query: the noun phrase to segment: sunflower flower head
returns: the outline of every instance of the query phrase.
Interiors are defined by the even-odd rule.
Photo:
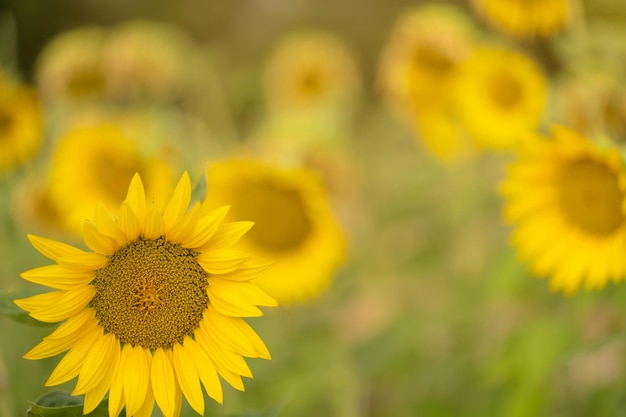
[[[230,201],[233,208],[230,215],[233,220],[249,219],[255,222],[255,227],[239,243],[240,250],[253,254],[256,258],[275,262],[272,269],[257,280],[257,284],[281,304],[309,299],[319,294],[328,286],[335,271],[345,258],[346,242],[343,233],[330,209],[324,187],[313,171],[305,168],[283,168],[253,159],[242,159],[218,162],[209,167],[207,181],[207,201],[214,206],[222,205],[224,201]]]
[[[505,149],[513,147],[523,140],[537,128],[545,110],[547,98],[547,82],[537,63],[529,57],[519,52],[499,47],[486,47],[476,48],[470,60],[465,62],[458,79],[455,102],[459,119],[478,146],[491,149]]]
[[[302,31],[290,35],[281,41],[269,57],[263,76],[263,84],[266,100],[271,111],[280,113],[297,111],[316,112],[333,115],[344,112],[355,106],[357,97],[360,92],[361,80],[351,50],[339,39],[330,34],[319,31]]]
[[[100,200],[108,207],[119,206],[124,199],[124,192],[120,190],[119,184],[129,183],[135,172],[139,172],[144,180],[149,194],[161,198],[170,194],[174,184],[172,170],[159,152],[149,153],[120,126],[112,122],[102,122],[82,125],[72,128],[56,142],[51,170],[50,197],[66,221],[65,228],[70,231],[80,231],[85,218],[89,218],[93,212],[93,208]]]
[[[117,417],[124,408],[127,416],[150,417],[156,402],[165,417],[174,417],[180,414],[183,395],[197,414],[204,414],[203,386],[208,396],[222,403],[222,388],[218,375],[234,387],[243,391],[242,376],[253,377],[243,357],[271,358],[259,336],[241,318],[263,315],[258,306],[275,306],[276,302],[250,281],[268,269],[268,265],[249,265],[249,254],[233,250],[231,246],[253,226],[251,222],[223,222],[229,207],[210,210],[203,203],[196,203],[189,209],[192,188],[186,172],[180,180],[170,200],[163,209],[155,199],[147,201],[140,175],[135,175],[116,217],[99,204],[93,222],[87,221],[84,228],[84,242],[92,251],[84,251],[60,242],[31,235],[29,239],[35,248],[57,263],[24,272],[21,277],[30,282],[50,287],[53,291],[14,301],[35,319],[49,323],[64,322],[23,357],[30,359],[43,359],[67,351],[46,382],[46,386],[53,386],[78,378],[72,395],[84,395],[84,414],[88,414],[108,395],[109,417]]]
[[[474,30],[464,16],[454,8],[440,5],[429,5],[410,10],[398,19],[384,47],[379,67],[378,80],[383,97],[402,122],[412,130],[419,141],[433,156],[442,161],[462,160],[472,153],[472,144],[467,139],[454,118],[453,95],[455,81],[462,63],[468,59],[474,46]]]
[[[29,87],[13,83],[4,77],[0,71],[0,174],[28,160],[39,148],[42,139],[43,121],[38,99],[35,94]]]
[[[548,37],[570,24],[572,9],[572,0],[472,0],[471,4],[476,12],[492,25],[504,33],[520,38]]]
[[[623,279],[626,268],[622,255],[626,249],[626,174],[621,156],[616,149],[601,148],[573,131],[562,127],[554,127],[551,140],[538,139],[524,146],[517,160],[510,165],[502,187],[502,193],[505,199],[504,215],[513,226],[512,241],[522,258],[528,262],[536,275],[550,277],[550,287],[570,294],[582,286],[588,289],[601,288],[610,280],[617,281]]]

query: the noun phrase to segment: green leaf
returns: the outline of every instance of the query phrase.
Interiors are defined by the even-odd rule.
[[[192,189],[191,196],[191,204],[194,204],[196,202],[200,202],[204,199],[206,191],[207,186],[207,182],[206,175],[202,175],[196,182]]]
[[[14,300],[24,298],[41,293],[41,290],[34,288],[20,288],[18,289],[0,289],[0,314],[10,318],[17,322],[40,326],[51,326],[51,323],[44,323],[36,320],[29,316],[27,312],[18,307],[14,302]]]
[[[27,417],[83,417],[83,401],[82,397],[75,397],[63,391],[53,391],[42,396],[34,402],[31,402],[26,414]],[[85,416],[91,417],[108,417],[108,402],[105,400],[99,404],[97,408]],[[124,412],[119,416],[125,416]]]

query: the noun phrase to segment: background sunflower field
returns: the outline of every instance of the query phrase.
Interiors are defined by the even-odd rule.
[[[255,258],[276,264],[257,284],[280,302],[277,308],[263,308],[264,316],[247,320],[266,344],[273,359],[247,361],[255,378],[245,380],[245,393],[225,385],[223,405],[207,399],[206,416],[465,417],[626,417],[626,266],[626,170],[623,160],[626,131],[626,5],[622,0],[444,0],[427,2],[402,0],[146,1],[6,0],[0,4],[0,368],[0,417],[35,416],[74,415],[30,405],[40,397],[55,390],[72,392],[74,381],[52,388],[43,385],[60,358],[31,361],[21,357],[56,327],[29,318],[12,300],[41,292],[39,287],[20,279],[20,273],[47,263],[28,242],[29,233],[82,245],[80,229],[100,201],[111,208],[121,204],[133,174],[139,171],[151,196],[168,198],[183,170],[191,175],[194,199],[230,205],[233,219],[257,222],[241,245]],[[566,184],[576,190],[605,190],[579,202],[580,208],[556,207],[566,226],[513,233],[523,222],[541,213]],[[604,169],[581,171],[579,183],[555,175],[574,153]],[[582,137],[584,152],[551,148],[560,125]],[[535,141],[546,144],[541,162],[516,168],[518,183],[511,180],[514,160],[536,157]],[[613,216],[584,205],[595,199],[601,207],[617,208]],[[181,416],[197,415],[186,403]],[[597,232],[597,219],[611,230]],[[540,196],[535,187],[550,188]]]

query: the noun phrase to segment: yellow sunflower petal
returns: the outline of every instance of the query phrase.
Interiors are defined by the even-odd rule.
[[[119,248],[114,239],[109,236],[104,235],[99,232],[95,224],[89,221],[84,222],[83,235],[83,239],[86,245],[91,249],[97,252],[107,255],[111,255]]]
[[[38,267],[22,273],[20,276],[27,281],[52,288],[64,290],[69,290],[77,287],[86,285],[93,279],[95,275],[93,271],[75,270],[58,265],[47,265],[49,266]]]
[[[140,222],[140,226],[143,226],[142,221],[145,218],[147,210],[146,200],[146,196],[144,188],[143,183],[138,173],[136,173],[133,177],[130,184],[125,202],[129,205],[135,215]]]
[[[148,379],[148,387],[145,398],[144,402],[140,408],[135,414],[134,417],[150,417],[154,408],[155,399],[151,382],[151,379]],[[145,349],[144,352],[149,369],[153,368],[152,367],[152,363],[153,359],[152,354],[149,349]]]
[[[57,261],[60,266],[80,270],[93,271],[102,268],[108,264],[108,258],[98,253],[81,253],[81,254],[61,256]]]
[[[197,248],[203,246],[214,234],[229,211],[230,206],[223,206],[204,215],[200,218],[193,236],[185,240],[185,247],[192,248]]]
[[[118,225],[121,231],[125,234],[127,241],[134,241],[139,235],[141,231],[140,223],[135,214],[131,208],[126,202],[121,205],[118,221]]]
[[[167,231],[166,236],[169,241],[173,243],[180,243],[186,241],[193,233],[198,223],[200,216],[200,205],[198,202],[182,219]]]
[[[106,367],[106,373],[98,385],[91,390],[85,393],[84,399],[83,414],[87,414],[94,410],[101,402],[106,394],[112,386],[113,379],[117,377],[119,366],[119,362],[121,354],[121,350],[118,345],[118,348],[114,350],[113,355],[110,357]],[[111,395],[109,395],[110,399]]]
[[[176,384],[174,371],[171,363],[168,357],[161,347],[155,351],[151,371],[151,380],[155,398],[158,405],[165,417],[175,417],[175,400]]]
[[[239,221],[237,222],[225,223],[221,224],[213,236],[200,250],[201,251],[211,248],[222,248],[231,246],[238,242],[242,236],[250,230],[254,226],[254,222],[246,221]]]
[[[108,333],[103,337],[98,339],[89,351],[81,368],[77,383],[71,395],[79,395],[92,390],[98,386],[105,376],[109,366],[102,366],[102,364],[109,364],[115,355],[115,352],[120,350],[119,342],[113,333]]]
[[[79,313],[71,317],[50,335],[46,337],[37,345],[22,356],[27,359],[41,359],[57,355],[71,348],[81,338],[84,333],[93,331],[98,325],[97,321],[93,319],[93,314],[88,311],[93,309],[86,309],[82,311],[89,314],[87,315]],[[82,320],[85,316],[88,320]],[[69,332],[67,329],[71,329]]]
[[[163,214],[163,220],[168,229],[172,227],[180,221],[188,208],[191,198],[191,185],[189,176],[187,172],[184,172],[176,187],[172,197]]]
[[[40,321],[48,323],[55,323],[66,319],[82,310],[91,300],[95,294],[95,288],[91,286],[84,286],[73,290],[61,291],[39,294],[25,299],[15,300],[15,304],[28,311],[30,316]]]
[[[120,353],[118,356],[118,362],[111,379],[111,383],[108,396],[108,405],[109,417],[118,417],[125,405],[123,390],[124,381],[122,377],[122,355],[120,349]]]
[[[79,249],[61,242],[29,234],[28,238],[32,245],[41,253],[45,256],[55,261],[62,256],[73,255],[84,253],[83,251]]]
[[[59,385],[72,379],[78,375],[81,368],[87,355],[96,341],[101,338],[103,334],[103,330],[101,327],[97,327],[94,331],[84,334],[82,338],[68,351],[55,368],[44,385],[49,386]]]
[[[101,201],[96,207],[94,218],[94,222],[97,226],[98,231],[102,234],[113,238],[116,242],[118,246],[126,242],[126,237],[123,231],[118,226],[113,216],[106,208]]]
[[[213,250],[213,251],[202,253],[197,257],[197,262],[210,274],[226,274],[235,271],[243,263],[250,259],[250,255],[244,252],[231,250]]]
[[[155,239],[165,234],[166,228],[164,221],[156,206],[152,206],[148,211],[147,215],[143,234],[145,238],[151,239]]]
[[[196,364],[192,361],[185,342],[190,338],[186,337],[183,345],[179,344],[174,345],[172,360],[173,365],[178,382],[185,397],[193,409],[200,415],[204,415],[204,399],[200,383]]]
[[[201,325],[207,321],[203,321],[195,334],[200,344],[205,350],[215,364],[220,364],[225,368],[239,375],[251,378],[252,374],[250,370],[242,356],[225,349],[213,339],[209,335],[206,329]]]
[[[262,275],[268,271],[274,266],[274,262],[270,262],[259,265],[255,265],[253,266],[244,264],[234,271],[224,274],[220,274],[218,278],[225,279],[235,281],[247,281],[252,280]]]
[[[133,347],[129,344],[125,344],[121,351],[120,372],[123,383],[123,394],[126,405],[126,414],[132,416],[139,411],[145,400],[148,387],[149,371],[148,365],[143,348],[138,346]]]
[[[208,336],[215,340],[220,344],[232,351],[248,357],[261,357],[266,359],[270,359],[269,352],[264,344],[258,336],[241,318],[225,316],[217,311],[213,306],[210,306],[205,313],[205,318],[201,323]]]
[[[222,279],[219,277],[212,277],[211,284],[213,294],[214,293],[218,292],[226,298],[227,297],[234,303],[242,305],[246,303],[262,306],[278,306],[277,302],[257,286],[255,284],[248,282],[236,282]]]
[[[197,365],[198,374],[203,384],[208,395],[221,405],[223,402],[223,393],[221,384],[215,367],[208,354],[192,339],[185,340],[186,351]]]

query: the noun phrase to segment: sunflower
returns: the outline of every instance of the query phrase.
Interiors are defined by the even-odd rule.
[[[130,21],[115,27],[110,33],[102,49],[101,68],[107,79],[107,92],[110,97],[121,101],[154,100],[162,100],[173,101],[180,97],[180,93],[183,91],[186,72],[194,58],[192,43],[185,35],[174,26],[148,21]]]
[[[519,52],[500,48],[482,47],[475,50],[471,59],[465,62],[458,79],[455,99],[459,119],[478,145],[488,148],[510,148],[536,129],[542,117],[547,101],[547,83],[541,70],[535,61]]]
[[[271,110],[277,112],[306,110],[340,112],[354,105],[360,89],[360,77],[350,50],[345,44],[331,34],[315,31],[293,33],[281,41],[269,57],[263,76],[263,84],[266,101]]]
[[[73,129],[58,141],[54,154],[51,171],[50,196],[67,221],[66,227],[70,230],[79,231],[84,220],[92,214],[93,207],[99,200],[108,206],[118,206],[125,196],[120,190],[120,185],[128,183],[135,172],[139,172],[145,180],[148,193],[160,197],[168,195],[173,187],[173,175],[169,166],[158,155],[150,156],[139,150],[138,144],[114,124],[97,124],[92,126],[82,126]]]
[[[385,100],[403,122],[415,132],[416,136],[434,156],[441,160],[448,160],[466,156],[467,143],[454,119],[453,96],[454,86],[461,64],[468,59],[473,48],[473,31],[466,18],[451,6],[430,5],[412,9],[400,17],[394,26],[390,36],[384,47],[379,68],[378,81]]]
[[[315,174],[307,169],[283,169],[254,160],[230,160],[213,164],[208,171],[207,201],[216,206],[228,201],[233,204],[230,215],[233,220],[249,219],[255,222],[255,227],[240,242],[241,249],[262,260],[275,261],[274,267],[255,282],[280,303],[303,300],[317,295],[328,285],[335,270],[345,257],[346,243],[342,232],[334,218],[328,205],[325,190]]]
[[[543,37],[548,37],[569,24],[572,12],[571,0],[472,0],[471,3],[476,12],[496,28],[511,35],[522,38]]]
[[[16,85],[4,79],[0,73],[0,172],[5,171],[19,164],[23,163],[39,149],[42,137],[42,116],[38,101],[33,91],[26,86]]]
[[[510,165],[502,187],[502,193],[505,199],[505,217],[513,226],[512,240],[522,258],[529,261],[535,274],[550,277],[550,284],[553,289],[571,293],[583,284],[587,289],[603,287],[609,279],[616,281],[623,278],[626,265],[623,260],[623,254],[626,249],[626,172],[618,150],[601,148],[573,131],[562,127],[554,127],[552,140],[538,140],[528,143],[520,153],[518,160]]]
[[[249,281],[266,270],[268,265],[250,266],[249,255],[229,248],[252,226],[251,222],[222,223],[228,207],[210,211],[205,204],[197,203],[188,211],[191,196],[189,176],[185,173],[180,180],[169,203],[162,210],[158,200],[147,201],[140,175],[134,175],[117,217],[113,216],[100,204],[96,210],[95,223],[87,221],[84,228],[84,242],[93,252],[86,252],[60,242],[31,235],[29,239],[34,247],[57,264],[32,269],[21,274],[25,280],[50,287],[56,290],[14,301],[35,319],[49,323],[64,322],[40,343],[23,356],[28,359],[43,359],[67,351],[46,382],[46,386],[54,386],[78,377],[73,395],[85,395],[83,413],[88,414],[102,401],[107,392],[109,416],[116,417],[125,406],[127,417],[151,416],[155,401],[165,417],[180,415],[183,394],[197,414],[204,414],[204,398],[200,382],[209,396],[222,403],[222,389],[218,374],[233,387],[244,390],[241,376],[252,377],[243,357],[271,358],[263,342],[242,318],[263,315],[257,306],[274,306],[276,302]]]
[[[79,102],[100,97],[105,94],[106,86],[106,78],[101,67],[101,58],[102,50],[106,37],[106,33],[103,29],[92,27],[87,27],[69,31],[59,35],[47,44],[38,58],[36,72],[38,89],[44,101],[52,103],[69,102]]]

